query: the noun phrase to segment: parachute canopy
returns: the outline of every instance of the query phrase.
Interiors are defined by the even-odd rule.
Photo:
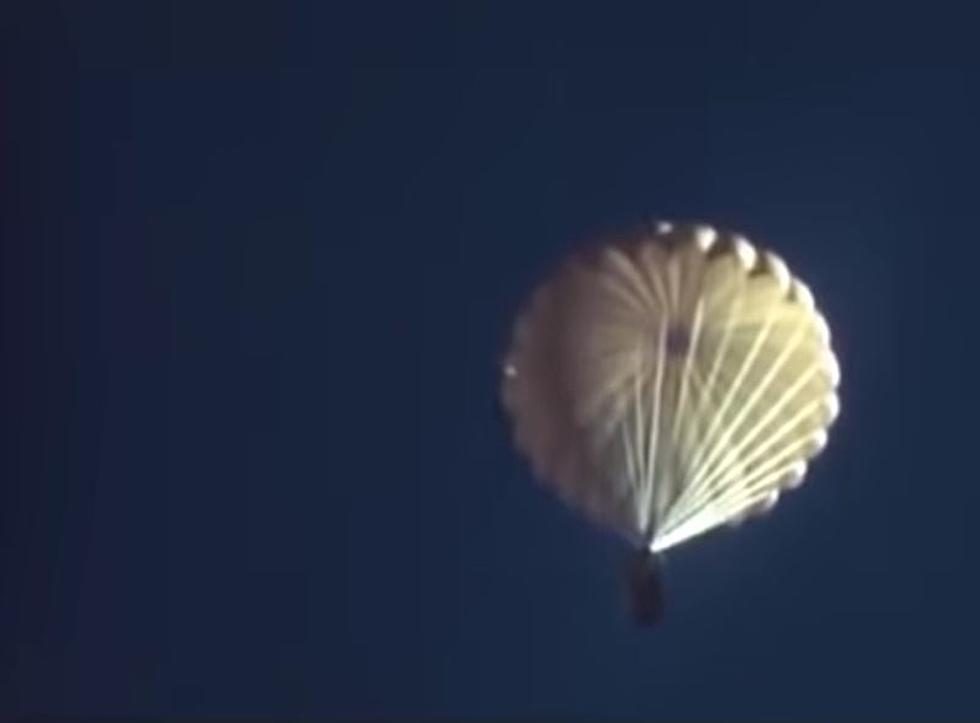
[[[807,287],[772,253],[757,251],[745,238],[703,226],[674,226],[663,222],[572,258],[535,293],[517,320],[503,370],[502,401],[513,422],[515,442],[539,477],[570,505],[642,548],[660,552],[723,524],[734,524],[773,507],[781,492],[801,484],[810,458],[822,449],[838,409],[839,368],[831,348],[829,330]]]

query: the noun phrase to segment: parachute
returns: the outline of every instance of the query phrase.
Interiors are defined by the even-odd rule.
[[[538,288],[517,319],[503,367],[502,402],[512,422],[515,445],[529,461],[535,475],[568,504],[647,554],[660,553],[720,526],[733,525],[772,508],[781,493],[802,483],[809,460],[826,445],[828,431],[838,412],[839,367],[831,347],[829,329],[806,285],[791,275],[784,262],[771,252],[759,251],[743,237],[706,226],[659,224],[615,238],[567,261],[551,279]]]

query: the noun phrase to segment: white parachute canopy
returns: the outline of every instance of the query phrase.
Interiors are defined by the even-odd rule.
[[[568,261],[554,277],[538,289],[517,320],[504,367],[501,399],[512,419],[516,446],[527,456],[536,475],[569,504],[643,548],[659,552],[725,523],[732,524],[771,508],[781,492],[802,482],[808,460],[822,449],[838,409],[839,368],[830,345],[829,330],[806,285],[791,276],[785,264],[771,253],[759,253],[746,239],[701,226],[676,227],[662,222],[652,229],[630,235]]]

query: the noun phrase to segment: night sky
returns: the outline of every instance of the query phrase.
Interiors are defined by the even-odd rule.
[[[328,2],[25,2],[2,10],[0,339],[0,714],[353,716],[534,714],[686,718],[976,716],[980,594],[978,393],[980,58],[969,17],[916,16],[898,8],[865,12],[650,3],[632,14],[583,3],[517,10],[467,3],[422,11],[414,3],[370,4],[342,14]],[[802,489],[784,497],[770,517],[695,540],[667,555],[667,620],[657,631],[635,630],[624,602],[625,545],[553,501],[514,452],[497,396],[500,363],[514,316],[530,290],[578,243],[649,217],[708,220],[777,250],[811,288],[829,321],[842,368],[841,415]]]

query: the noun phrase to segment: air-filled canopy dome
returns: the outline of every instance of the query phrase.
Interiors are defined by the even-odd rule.
[[[829,330],[809,291],[774,254],[757,251],[746,239],[701,226],[676,227],[663,223],[571,259],[536,292],[518,318],[504,366],[502,400],[512,419],[516,445],[528,458],[537,476],[572,506],[650,551],[664,550],[716,527],[771,508],[781,492],[802,482],[809,459],[822,449],[837,409],[838,366],[830,346]]]

